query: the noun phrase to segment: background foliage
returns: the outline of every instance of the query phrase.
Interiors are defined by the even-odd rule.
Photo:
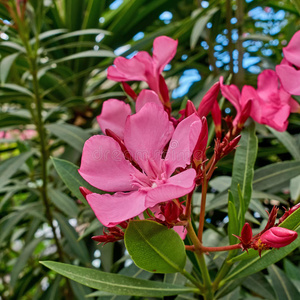
[[[173,108],[176,113],[186,96],[198,105],[207,89],[222,75],[233,74],[232,82],[240,86],[246,83],[255,86],[257,75],[261,70],[273,67],[281,61],[282,48],[300,27],[299,0],[286,1],[217,0],[213,1],[171,0],[152,1],[140,0],[44,0],[29,0],[26,6],[25,20],[14,20],[4,4],[16,1],[0,1],[0,59],[0,133],[3,137],[0,142],[0,299],[82,299],[93,290],[66,279],[39,264],[39,260],[59,261],[145,279],[163,280],[159,275],[153,275],[130,264],[122,243],[109,244],[100,248],[90,237],[102,233],[101,226],[79,192],[78,186],[88,186],[74,171],[79,164],[83,143],[89,136],[100,132],[94,118],[100,113],[102,102],[109,98],[126,99],[120,85],[106,79],[106,69],[117,55],[131,56],[138,50],[151,51],[153,39],[162,34],[180,40],[176,58],[164,69],[168,85],[172,92]],[[299,167],[300,152],[299,115],[291,115],[288,132],[280,133],[263,126],[258,126],[259,150],[255,168],[252,198],[245,218],[259,228],[265,225],[267,215],[265,210],[275,204],[287,206],[300,200]],[[297,299],[299,292],[299,249],[295,249],[292,256],[260,273],[229,282],[218,294],[219,298],[225,297],[249,299],[287,299],[292,293],[292,299]],[[221,162],[210,187],[204,243],[220,246],[225,241],[228,228],[227,191],[231,184],[232,155]],[[211,258],[209,266],[212,275],[222,260],[222,253]],[[166,275],[164,281],[180,283],[182,279]],[[194,214],[199,213],[200,198],[196,195]],[[227,104],[223,109],[224,115],[235,111]],[[265,174],[274,174],[268,181],[261,181]],[[288,290],[280,289],[278,282],[285,282]],[[136,90],[142,89],[142,85],[134,84]],[[277,163],[266,169],[262,168],[271,163]],[[91,298],[99,297],[99,293]]]

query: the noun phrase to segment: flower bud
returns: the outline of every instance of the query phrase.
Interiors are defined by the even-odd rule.
[[[272,227],[266,231],[260,236],[259,241],[265,246],[271,248],[280,248],[288,245],[294,241],[297,237],[298,236],[297,232],[281,227]]]
[[[87,195],[93,193],[86,188],[84,187],[79,187],[79,189],[84,198],[85,198],[85,200]]]
[[[186,106],[185,113],[185,117],[187,117],[193,114],[194,112],[197,116],[198,115],[197,111],[192,101],[188,100]]]
[[[282,223],[285,219],[298,209],[300,208],[300,203],[298,203],[298,204],[294,206],[287,211],[286,210],[284,214],[279,220],[279,221],[278,225]]]
[[[208,130],[207,121],[205,117],[203,117],[201,121],[202,121],[202,127],[198,140],[194,149],[193,155],[193,159],[196,166],[196,167],[200,165],[206,158],[206,154],[205,156],[208,138]]]
[[[161,207],[161,213],[164,217],[165,218],[165,222],[170,225],[173,225],[177,223],[180,215],[183,213],[183,209],[181,204],[178,199],[177,199],[173,201],[169,201],[165,203],[161,204],[160,209]]]
[[[252,241],[252,235],[253,237],[251,226],[250,227],[249,223],[245,223],[243,227],[241,232],[241,236],[239,236],[233,235],[236,237],[240,240],[242,247],[243,250],[246,250],[251,247]]]
[[[130,86],[130,85],[125,82],[122,82],[122,86],[126,94],[129,96],[135,101],[137,100],[137,95]]]
[[[271,209],[271,213],[269,213],[269,216],[267,224],[265,227],[264,231],[265,231],[273,227],[274,227],[277,215],[277,213],[279,209],[280,208],[276,208],[276,206],[273,206],[272,211]]]

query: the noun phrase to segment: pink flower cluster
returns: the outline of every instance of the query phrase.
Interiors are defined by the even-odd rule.
[[[103,242],[122,239],[122,229],[117,226],[136,217],[153,219],[169,227],[175,227],[184,239],[183,228],[177,229],[187,221],[189,211],[185,206],[184,197],[193,192],[196,186],[201,184],[204,177],[209,180],[217,162],[236,147],[240,138],[239,134],[249,115],[256,121],[281,131],[286,129],[289,113],[299,109],[299,105],[284,88],[279,85],[278,76],[274,71],[266,70],[258,77],[258,90],[246,85],[240,93],[235,85],[223,85],[223,79],[213,85],[204,97],[197,110],[191,101],[187,102],[186,108],[179,112],[181,116],[178,120],[171,116],[171,105],[167,85],[161,73],[176,53],[177,41],[165,36],[155,38],[153,45],[153,57],[143,50],[130,59],[120,57],[116,58],[113,66],[108,68],[108,78],[122,83],[124,90],[135,101],[135,108],[132,112],[131,105],[114,98],[104,102],[101,114],[96,118],[104,135],[96,135],[87,140],[84,146],[79,174],[90,184],[109,193],[105,194],[93,193],[83,188],[81,190],[96,216],[103,225],[110,228],[108,233],[94,239]],[[220,89],[223,95],[234,105],[237,113],[235,119],[225,118],[229,132],[223,136],[221,111],[217,100]],[[215,123],[216,139],[214,159],[205,167],[208,132],[206,117],[210,112]],[[143,90],[137,95],[126,81],[146,81],[150,89]]]
[[[276,72],[272,70],[265,70],[258,76],[257,89],[255,89],[251,86],[245,85],[240,93],[238,86],[232,85],[224,85],[222,76],[221,79],[221,89],[223,96],[231,102],[235,108],[237,113],[232,125],[242,126],[249,116],[258,123],[267,125],[279,131],[286,131],[288,124],[288,118],[291,112],[296,112],[300,113],[300,106],[298,102],[291,97],[291,95],[300,95],[300,30],[293,37],[287,47],[283,48],[284,58],[280,65],[276,66]]]

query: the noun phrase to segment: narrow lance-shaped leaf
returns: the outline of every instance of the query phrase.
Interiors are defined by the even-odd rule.
[[[300,299],[300,294],[299,292],[291,281],[282,270],[275,265],[271,265],[268,269],[269,274],[272,282],[273,287],[277,295],[278,299],[283,300]]]
[[[68,220],[58,213],[54,213],[54,215],[59,224],[61,230],[63,234],[71,248],[71,252],[78,258],[79,258],[82,263],[88,264],[90,260],[88,251],[85,244],[82,240],[78,242],[78,235],[75,230],[68,222]]]
[[[34,151],[30,150],[19,155],[6,160],[0,164],[0,187],[4,186],[7,182],[18,170],[26,161],[27,159],[33,155]]]
[[[237,242],[237,238],[233,236],[233,234],[238,235],[239,235],[239,226],[237,214],[236,209],[234,205],[231,192],[229,190],[228,198],[229,196],[228,207],[228,215],[229,219],[228,226],[228,233],[229,241],[231,245],[236,243]]]
[[[295,138],[287,132],[279,132],[274,129],[270,127],[267,128],[271,131],[271,132],[285,147],[288,150],[295,160],[300,160],[300,149],[296,142]]]
[[[196,293],[199,291],[195,288],[175,285],[154,281],[149,281],[125,276],[117,274],[108,273],[96,270],[56,262],[46,261],[45,262],[41,262],[41,264],[62,275],[89,287],[113,294],[118,295],[127,295],[145,297],[159,297],[177,295],[192,292]]]
[[[281,184],[299,175],[300,173],[300,161],[287,161],[283,162],[280,162],[269,165],[256,170],[254,174],[253,185],[253,189],[260,191],[269,189],[273,187]]]
[[[238,211],[240,205],[239,198],[238,185],[240,185],[242,199],[244,200],[245,210],[246,211],[248,207],[251,198],[252,188],[252,184],[254,169],[254,164],[255,164],[258,146],[257,138],[255,134],[255,125],[253,122],[249,127],[245,128],[242,132],[242,137],[240,141],[239,146],[236,151],[234,159],[233,168],[233,173],[231,187],[231,191],[233,195],[235,207]]]
[[[20,53],[17,52],[7,56],[1,60],[0,67],[0,72],[1,84],[5,83],[10,70],[15,60],[18,56]]]
[[[153,221],[145,220],[140,221],[131,221],[125,233],[125,244],[128,251],[136,265],[142,269],[156,273],[173,273],[182,271],[185,265],[186,259],[186,255],[184,243],[180,237],[175,231]]]
[[[85,142],[90,136],[88,133],[79,127],[68,124],[50,124],[45,127],[51,132],[51,133],[59,138],[64,141],[75,149],[81,152],[83,148],[83,146]]]

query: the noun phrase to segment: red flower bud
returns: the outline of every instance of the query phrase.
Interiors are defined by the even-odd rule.
[[[219,93],[220,87],[220,83],[218,82],[212,86],[204,96],[200,103],[198,110],[198,113],[200,117],[207,116],[210,111],[212,111],[214,105],[217,100],[217,97]]]
[[[185,117],[187,117],[193,114],[194,113],[198,115],[197,111],[192,101],[188,100],[186,106],[185,113]]]
[[[126,94],[129,96],[135,101],[137,100],[137,95],[130,86],[130,85],[125,82],[122,82],[122,86]]]
[[[202,161],[206,160],[206,156],[205,156],[208,138],[208,130],[207,121],[205,117],[203,117],[202,120],[202,127],[201,132],[198,139],[197,143],[194,149],[193,156],[194,161],[196,166],[200,165]]]
[[[271,248],[280,248],[288,245],[294,241],[297,237],[298,236],[297,232],[285,228],[279,227],[273,227],[266,231],[260,236],[259,241],[265,246]]]
[[[287,211],[286,210],[284,214],[279,220],[279,221],[278,225],[282,223],[285,219],[298,209],[300,208],[300,203],[298,203],[298,204],[294,206]]]
[[[241,135],[239,135],[236,137],[226,145],[227,141],[226,140],[226,136],[223,141],[225,145],[223,149],[222,150],[222,154],[221,156],[223,157],[230,153],[232,150],[236,149],[237,146],[241,138]],[[221,146],[223,144],[222,142]]]
[[[84,187],[79,187],[79,189],[84,198],[85,198],[85,200],[87,195],[93,193],[86,188]]]
[[[169,91],[164,78],[161,74],[159,77],[159,87],[160,93],[159,97],[160,97],[163,104],[164,104],[165,108],[171,108],[171,105],[169,95]]]
[[[245,223],[243,227],[241,232],[241,236],[239,236],[233,235],[236,237],[240,240],[242,247],[243,250],[247,250],[247,249],[251,248],[252,240],[252,235],[253,237],[251,226],[250,227],[249,223]]]
[[[104,245],[110,242],[115,242],[124,238],[124,233],[119,227],[115,226],[113,227],[108,228],[108,232],[105,232],[103,229],[103,235],[97,236],[93,236],[92,238],[93,240],[103,244]],[[121,223],[125,223],[127,222],[123,222]]]
[[[180,202],[177,199],[173,201],[169,201],[165,203],[161,204],[160,209],[161,207],[161,214],[163,215],[165,219],[165,223],[166,223],[169,225],[173,225],[177,223],[180,215],[183,213],[183,209]]]
[[[272,211],[271,209],[271,213],[269,213],[269,216],[267,224],[264,229],[263,232],[264,232],[269,229],[273,227],[274,227],[277,215],[277,213],[279,209],[280,208],[276,208],[276,206],[273,206]]]

